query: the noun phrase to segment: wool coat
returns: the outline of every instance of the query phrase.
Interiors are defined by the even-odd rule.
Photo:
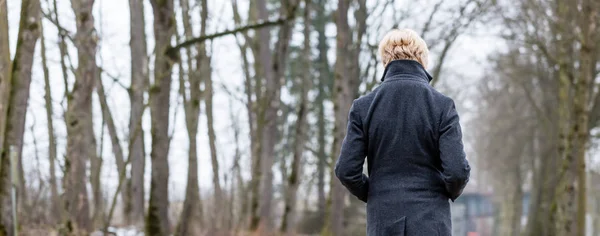
[[[460,196],[469,179],[470,168],[463,149],[461,128],[458,115],[453,100],[437,91],[429,83],[432,78],[417,60],[394,60],[387,65],[380,85],[370,93],[353,101],[349,114],[347,132],[341,148],[341,153],[335,165],[335,174],[350,193],[366,203],[367,213],[367,236],[451,236],[451,222],[450,203]],[[368,176],[363,173],[363,166],[366,157]]]

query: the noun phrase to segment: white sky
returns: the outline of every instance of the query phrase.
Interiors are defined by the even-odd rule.
[[[217,146],[222,176],[230,170],[234,152],[233,133],[229,126],[235,121],[242,127],[240,138],[243,144],[248,144],[246,113],[241,102],[231,98],[220,85],[224,85],[238,97],[242,97],[243,76],[239,50],[233,36],[226,36],[213,41],[213,78],[215,82],[215,125],[218,141]],[[494,36],[493,28],[479,27],[468,35],[461,36],[451,50],[445,66],[444,75],[440,85],[442,91],[455,98],[462,117],[467,149],[471,153],[470,131],[476,128],[469,125],[469,120],[473,119],[475,84],[482,74],[488,57],[494,50],[505,48],[504,44]],[[96,0],[94,11],[97,29],[101,38],[99,44],[100,48],[97,61],[110,74],[119,77],[122,84],[129,85],[130,63],[129,36],[129,6],[126,0]],[[43,178],[47,177],[47,148],[48,142],[44,102],[44,84],[38,43],[35,59],[27,119],[24,155],[26,171],[35,171],[37,163],[35,153],[39,154],[39,164],[42,168]],[[178,83],[175,78],[172,85],[171,118],[176,112],[178,117],[171,122],[170,129],[175,131],[169,154],[170,176],[170,195],[172,200],[179,200],[183,199],[186,184],[188,143],[182,106],[173,109],[178,102]],[[62,118],[65,103],[61,104],[63,89],[62,75],[60,69],[56,28],[48,21],[44,20],[44,24],[54,105],[54,120],[58,142],[60,159],[64,154],[66,132]],[[109,105],[115,119],[121,141],[126,140],[129,111],[129,101],[126,91],[105,75],[102,80],[106,88]],[[199,175],[200,187],[204,192],[212,187],[212,177],[205,116],[201,115],[198,142]],[[233,27],[230,1],[212,0],[209,3],[210,14],[209,33],[220,31]],[[102,176],[106,194],[111,197],[116,185],[117,173],[107,132],[105,135],[103,150],[104,163]],[[14,55],[18,25],[20,5],[20,0],[8,0],[9,24],[11,49]],[[58,0],[59,13],[62,26],[75,33],[74,18],[69,0]],[[150,4],[145,0],[146,32],[148,39],[148,54],[153,49],[152,14]],[[329,25],[327,29],[331,50],[329,54],[332,64],[335,59],[335,25]],[[400,27],[413,27],[420,24],[425,14],[415,10],[414,19],[400,25]],[[101,115],[96,101],[94,107],[96,134],[100,138]],[[249,177],[248,149],[244,145],[242,167],[245,172],[245,177]],[[416,4],[409,1],[396,1],[396,5],[408,4],[421,8],[434,1],[420,1]],[[302,42],[301,35],[294,35],[292,44],[299,46]],[[149,187],[150,160],[147,157],[147,176],[146,191]],[[145,113],[144,130],[149,131],[149,113]],[[71,57],[76,65],[76,51],[71,45],[69,49]],[[230,107],[238,116],[238,120],[231,120],[229,113]],[[151,139],[146,134],[146,149],[149,156]],[[389,29],[394,22],[385,20],[383,29]],[[378,37],[373,35],[368,41],[376,46]],[[377,0],[369,0],[367,5],[371,8],[377,4]],[[46,0],[42,0],[42,10],[48,12]],[[248,0],[241,0],[242,8],[247,9]],[[430,64],[434,65],[436,51],[432,50],[432,60]],[[33,136],[38,143],[37,152],[33,147]],[[34,135],[28,130],[34,124]],[[198,22],[198,14],[191,14],[195,17],[194,22]],[[382,74],[383,69],[380,65],[377,73]],[[335,7],[334,3],[329,3],[329,9]],[[277,182],[280,178],[278,174],[274,174]],[[289,99],[284,90],[284,100]],[[279,166],[273,166],[274,171],[278,171]],[[126,144],[122,142],[123,148],[127,151]],[[241,8],[242,13],[247,11]]]

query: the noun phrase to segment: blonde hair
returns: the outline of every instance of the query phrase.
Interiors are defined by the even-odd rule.
[[[414,60],[420,63],[425,68],[427,68],[428,60],[428,48],[424,40],[414,31],[410,29],[394,29],[386,34],[379,44],[379,52],[384,68],[390,61],[403,59]]]

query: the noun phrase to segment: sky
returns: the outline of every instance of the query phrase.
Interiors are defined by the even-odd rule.
[[[210,42],[215,93],[215,125],[222,184],[224,175],[230,172],[235,144],[230,126],[237,122],[241,127],[242,145],[248,145],[247,121],[244,104],[237,99],[242,97],[243,75],[240,54],[234,36],[225,36]],[[507,46],[493,34],[493,28],[477,27],[474,31],[460,37],[452,48],[443,72],[445,78],[441,82],[439,90],[455,98],[463,123],[467,153],[471,152],[469,135],[475,127],[468,125],[474,117],[475,98],[475,84],[481,78],[486,67],[486,59],[492,53]],[[130,75],[129,24],[129,6],[126,0],[96,0],[94,14],[100,38],[97,62],[110,75],[118,78],[123,85],[128,86]],[[32,174],[36,177],[39,168],[44,179],[48,176],[47,147],[48,143],[44,99],[44,83],[38,42],[34,62],[30,97],[26,124],[25,147],[23,155],[27,175]],[[177,89],[179,84],[175,78],[171,90],[171,121],[170,130],[174,131],[169,154],[170,176],[170,200],[183,200],[186,184],[188,143],[183,111]],[[45,19],[43,25],[45,31],[54,106],[54,122],[58,141],[59,159],[65,154],[66,132],[62,117],[66,104],[62,99],[64,92],[57,43],[57,29]],[[129,115],[129,99],[126,91],[107,76],[102,77],[107,94],[109,106],[114,117],[121,141],[126,140]],[[105,195],[111,196],[117,184],[117,173],[107,132],[101,133],[101,114],[95,93],[94,112],[95,131],[97,138],[105,137],[101,150],[104,160],[102,173]],[[202,191],[209,191],[212,187],[212,174],[205,116],[202,112],[198,134],[199,183]],[[209,33],[219,32],[233,27],[230,1],[209,0]],[[20,0],[8,0],[9,24],[11,49],[14,56],[18,28]],[[61,24],[71,32],[75,32],[74,17],[69,0],[57,0]],[[148,55],[152,53],[154,44],[152,38],[152,13],[150,3],[145,0],[146,33],[148,40]],[[326,28],[331,48],[329,55],[332,65],[335,60],[335,26],[331,24]],[[242,147],[244,178],[249,179],[249,153],[247,147]],[[409,19],[400,27],[411,27],[418,24],[424,15],[414,11],[415,19]],[[393,4],[411,4],[422,8],[433,1],[420,1],[416,4],[409,1],[397,1]],[[149,190],[150,160],[147,156],[146,167],[146,190]],[[147,109],[143,121],[144,130],[150,131],[149,113]],[[292,38],[292,44],[299,45],[303,42],[298,31]],[[76,50],[70,43],[69,52],[76,68]],[[150,152],[150,135],[146,133],[146,150],[148,157]],[[240,0],[242,13],[246,12],[248,0]],[[383,26],[390,28],[393,23],[383,16]],[[42,11],[48,12],[47,0],[42,0]],[[374,0],[368,0],[367,4],[371,9],[379,2]],[[376,46],[378,38],[374,36],[367,41]],[[291,100],[290,96],[283,91],[282,100]],[[193,22],[198,22],[198,14],[193,14]],[[229,97],[227,90],[233,92],[236,98]],[[235,119],[230,119],[230,111],[234,111]],[[281,181],[279,175],[275,174],[275,182]],[[382,73],[383,67],[379,64],[378,75]],[[329,9],[335,8],[335,3],[330,3]],[[435,60],[431,59],[430,65],[435,65]],[[33,147],[34,139],[37,144],[37,149]],[[196,36],[199,24],[195,24]],[[430,58],[436,58],[433,50]],[[198,13],[198,6],[192,9]],[[280,167],[274,166],[274,172]],[[74,80],[71,74],[70,83]],[[127,144],[122,143],[124,150]]]

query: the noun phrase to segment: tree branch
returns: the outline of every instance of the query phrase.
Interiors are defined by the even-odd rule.
[[[217,33],[213,34],[206,35],[194,38],[189,39],[174,46],[167,50],[167,54],[170,55],[174,53],[183,48],[191,46],[205,41],[224,36],[244,32],[249,30],[256,29],[284,24],[294,18],[292,14],[291,16],[284,18],[280,18],[276,20],[272,21],[266,21],[248,25]]]
[[[41,11],[44,18],[45,18],[53,24],[58,30],[58,31],[72,42],[75,42],[74,38],[72,37],[72,33],[68,30],[62,27],[58,22],[53,19],[51,15],[43,11]]]
[[[435,4],[432,11],[429,16],[427,21],[421,31],[421,37],[425,39],[425,35],[429,32],[430,28],[432,22],[434,17],[440,8],[441,4],[445,1],[441,0]]]

